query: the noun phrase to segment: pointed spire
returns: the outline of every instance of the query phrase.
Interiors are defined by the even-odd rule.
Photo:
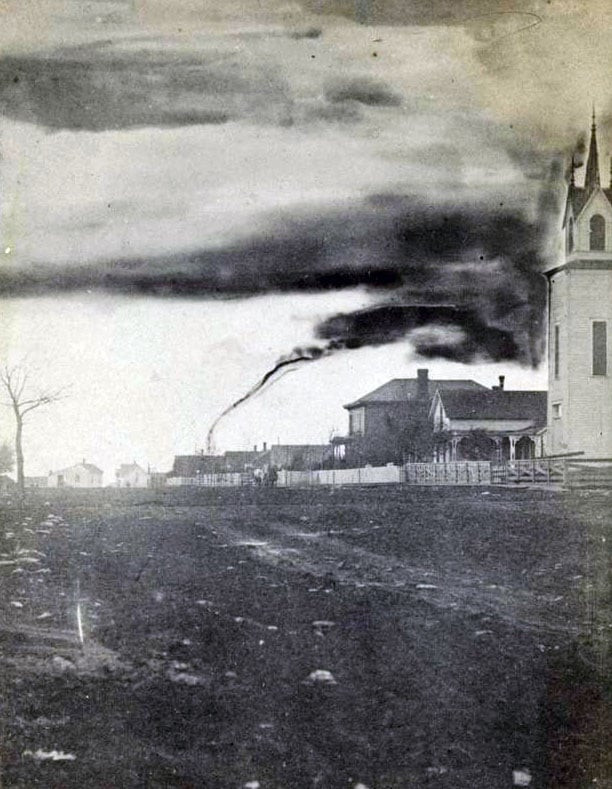
[[[595,108],[593,107],[591,133],[590,146],[587,161],[585,181],[585,189],[589,192],[596,188],[600,188],[600,177],[598,155],[596,132]]]

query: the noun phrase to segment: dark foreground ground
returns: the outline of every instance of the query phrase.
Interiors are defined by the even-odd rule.
[[[11,787],[243,787],[269,789],[435,787],[502,789],[531,774],[531,787],[612,787],[609,667],[605,647],[610,635],[610,557],[612,494],[493,489],[396,489],[278,490],[40,492],[21,508],[11,499],[1,504],[0,551],[0,727],[1,786]],[[77,603],[81,611],[84,645],[78,639]]]

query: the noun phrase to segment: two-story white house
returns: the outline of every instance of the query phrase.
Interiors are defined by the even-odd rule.
[[[590,143],[583,187],[576,186],[573,164],[563,221],[562,241],[558,263],[546,272],[548,283],[548,374],[549,390],[546,444],[547,454],[554,455],[582,452],[586,458],[612,458],[612,357],[610,351],[610,332],[612,324],[612,171],[610,186],[601,186],[595,118],[593,114]]]
[[[150,474],[146,471],[135,462],[129,464],[121,464],[119,468],[116,472],[116,483],[117,487],[128,488],[145,488],[149,486]]]

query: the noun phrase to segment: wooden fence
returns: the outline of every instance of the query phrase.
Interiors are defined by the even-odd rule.
[[[506,461],[498,464],[493,463],[491,470],[491,480],[493,484],[545,483],[550,484],[560,484],[564,482],[567,459],[563,458],[535,458],[527,460]]]
[[[359,468],[347,469],[335,469],[304,471],[297,471],[279,470],[277,484],[280,487],[311,487],[325,485],[331,486],[389,484],[396,484],[403,481],[403,468],[395,465],[377,467],[367,466]]]
[[[490,485],[492,481],[491,466],[490,461],[455,461],[446,463],[409,463],[404,466],[405,483],[415,485]]]
[[[463,461],[444,463],[409,463],[404,466],[404,476],[406,483],[416,485],[485,485],[552,484],[575,488],[612,487],[612,459],[588,459],[569,457],[561,458],[536,458],[528,460],[505,461],[500,463],[485,461],[481,462]]]
[[[575,488],[612,487],[612,459],[587,460],[580,458],[566,457],[562,458],[539,458],[498,463],[487,461],[460,461],[444,463],[408,463],[401,467],[393,465],[347,469],[335,469],[311,471],[295,471],[279,470],[276,483],[278,487],[304,487],[391,484],[405,483],[411,485],[493,485],[552,484]],[[167,484],[171,486],[234,487],[246,486],[256,484],[252,473],[224,473],[220,474],[203,474],[193,478],[176,477],[168,479]]]

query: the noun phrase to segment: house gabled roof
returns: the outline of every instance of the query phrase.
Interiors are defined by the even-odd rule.
[[[81,462],[54,472],[51,472],[51,474],[61,474],[74,469],[78,468],[82,468],[91,473],[96,474],[103,475],[103,471],[93,464],[84,462]]]
[[[119,468],[116,472],[116,476],[121,476],[126,475],[134,471],[139,471],[143,473],[147,472],[135,462],[130,464],[121,464]]]
[[[546,424],[547,414],[547,391],[511,391],[495,389],[475,392],[471,391],[453,391],[439,392],[446,416],[451,419],[504,420],[526,420],[532,422],[534,426],[540,427]]]
[[[349,409],[371,404],[392,403],[404,402],[415,398],[418,390],[418,378],[394,379],[351,403],[342,407]],[[487,390],[484,386],[470,379],[428,379],[428,392],[430,399],[438,389],[442,391],[461,390]]]

